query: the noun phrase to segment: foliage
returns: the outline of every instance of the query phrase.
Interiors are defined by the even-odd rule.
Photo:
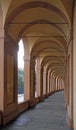
[[[24,73],[23,69],[18,69],[18,94],[23,94],[24,88]]]

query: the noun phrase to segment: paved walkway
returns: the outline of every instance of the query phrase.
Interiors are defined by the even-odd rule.
[[[66,120],[66,112],[65,108],[64,97],[63,90],[62,92],[58,92],[56,93],[44,100],[44,102],[42,102],[37,105],[35,105],[37,106],[25,112],[21,115],[13,122],[9,124],[3,128],[0,129],[1,130],[70,130],[67,125]]]

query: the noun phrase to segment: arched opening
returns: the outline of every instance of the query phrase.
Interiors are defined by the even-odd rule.
[[[37,58],[35,61],[35,97],[37,97],[38,96],[37,91],[38,87],[37,89],[38,86],[37,85],[37,79],[38,81],[37,76]]]
[[[22,38],[18,44],[19,45],[18,56],[18,102],[22,102],[24,99],[24,48]]]

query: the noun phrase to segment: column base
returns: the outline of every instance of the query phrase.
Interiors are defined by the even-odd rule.
[[[44,101],[44,100],[46,97],[46,95],[42,95],[40,98],[40,101]]]
[[[48,93],[47,96],[48,98],[50,95],[50,93]]]
[[[2,124],[2,114],[0,110],[0,127]]]
[[[40,101],[40,97],[35,97],[36,103],[37,105]]]
[[[71,119],[70,118],[67,114],[66,118],[68,125],[70,129],[73,129],[73,120]]]
[[[37,103],[36,102],[36,98],[34,97],[33,96],[30,100],[30,108],[35,106]]]
[[[3,115],[2,124],[3,125],[5,125],[14,119],[18,116],[18,110],[16,110],[12,112],[6,115],[7,114]]]
[[[29,107],[29,101],[25,101],[18,104],[18,114],[19,114],[28,109]]]

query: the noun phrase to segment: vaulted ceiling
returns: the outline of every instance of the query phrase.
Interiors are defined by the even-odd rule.
[[[11,37],[13,39],[16,41],[24,37],[27,39],[28,39],[28,43],[25,43],[30,45],[30,54],[36,58],[36,57],[40,57],[43,65],[47,65],[47,67],[53,71],[56,76],[61,75],[61,78],[64,77],[66,61],[66,51],[69,39],[70,31],[71,31],[72,17],[73,0],[1,0],[1,5],[3,12],[3,17],[4,27],[6,31]]]

